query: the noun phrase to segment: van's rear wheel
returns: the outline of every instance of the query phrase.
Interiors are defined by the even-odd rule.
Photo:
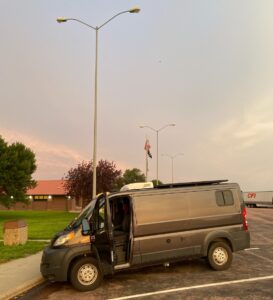
[[[95,259],[91,257],[85,257],[76,261],[71,270],[70,277],[71,284],[72,284],[74,288],[80,291],[89,291],[97,288],[100,284],[103,278],[102,274]]]
[[[216,242],[212,243],[209,249],[208,256],[208,261],[211,267],[215,270],[219,271],[228,269],[231,265],[232,261],[232,252],[228,244],[224,242]]]

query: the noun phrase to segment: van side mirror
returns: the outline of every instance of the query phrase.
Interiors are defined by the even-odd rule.
[[[89,223],[87,219],[83,219],[82,222],[82,234],[83,236],[90,235],[91,233],[91,229]]]

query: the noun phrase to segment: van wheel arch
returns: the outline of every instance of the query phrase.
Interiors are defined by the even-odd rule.
[[[209,249],[210,248],[212,243],[219,242],[223,242],[227,243],[227,244],[230,248],[232,252],[234,251],[234,247],[233,245],[232,238],[227,235],[227,234],[223,232],[224,233],[218,233],[217,235],[213,235],[207,236],[205,241],[204,243],[203,252],[202,252],[204,257],[207,257]]]
[[[213,240],[209,243],[209,244],[207,248],[207,253],[209,250],[209,249],[213,243],[222,242],[226,243],[230,248],[232,252],[234,251],[233,248],[233,246],[231,242],[228,238],[217,238]]]

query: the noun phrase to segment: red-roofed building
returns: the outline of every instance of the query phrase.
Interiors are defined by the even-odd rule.
[[[66,191],[64,187],[64,180],[37,180],[37,185],[35,188],[27,190],[27,195],[29,199],[29,205],[23,203],[17,202],[13,208],[13,209],[18,210],[47,210],[70,211],[76,209],[75,203],[75,199],[69,196]],[[4,207],[0,207],[0,209],[4,209]]]
[[[38,181],[37,182],[37,186],[34,188],[27,191],[27,195],[45,195],[43,194],[52,195],[65,195],[67,194],[65,189],[64,186],[65,181],[63,180],[40,180]]]

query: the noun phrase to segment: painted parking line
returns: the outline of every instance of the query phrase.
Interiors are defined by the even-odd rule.
[[[260,248],[256,247],[252,247],[254,248],[247,248],[243,250],[245,251],[258,250],[260,250]]]
[[[246,279],[237,280],[221,282],[217,283],[206,284],[193,286],[179,288],[166,290],[151,292],[150,293],[136,294],[134,295],[121,297],[108,299],[109,300],[120,300],[131,299],[135,298],[152,296],[156,295],[163,294],[178,292],[189,290],[205,288],[212,287],[235,284],[242,283],[246,283],[250,282],[266,280],[273,279],[273,275],[269,275],[271,276],[258,277]]]
[[[251,255],[252,255],[266,261],[270,263],[273,263],[273,260],[261,255],[255,254],[257,253],[249,252],[247,253]]]

